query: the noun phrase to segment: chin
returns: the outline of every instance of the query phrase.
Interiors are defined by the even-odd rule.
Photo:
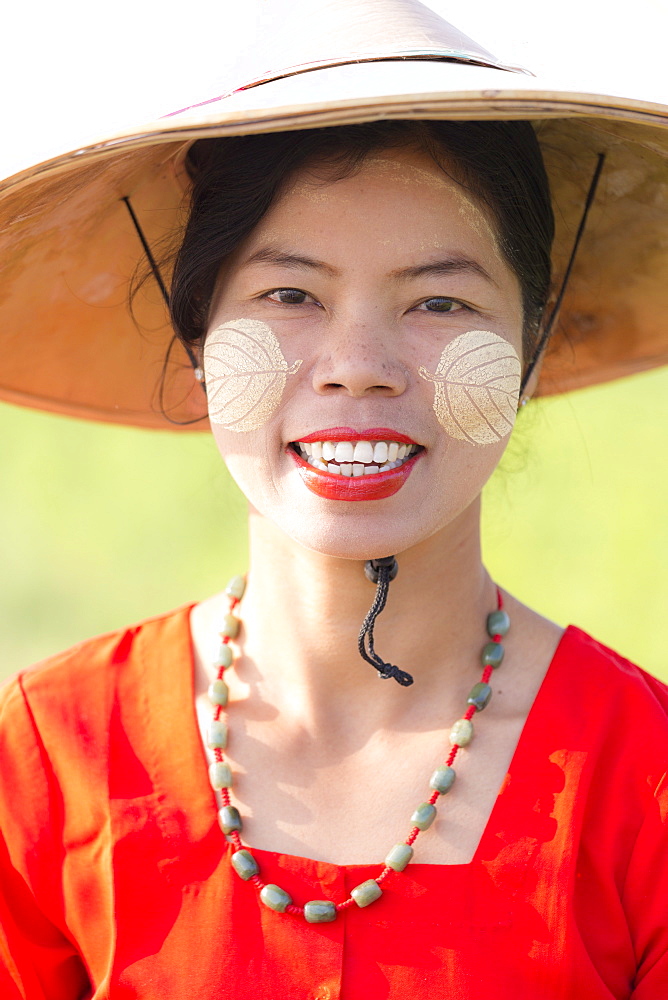
[[[387,498],[356,503],[322,498],[309,491],[298,477],[289,477],[273,483],[270,488],[236,473],[245,471],[228,462],[228,468],[249,501],[252,510],[261,517],[269,531],[271,526],[303,548],[326,557],[364,562],[369,559],[401,554],[428,540],[458,518],[471,504],[472,498],[467,489],[451,483],[441,492],[411,479],[398,491]],[[447,502],[438,502],[436,498],[439,493],[447,495]]]
[[[301,510],[298,518],[281,519],[275,522],[292,540],[306,548],[323,556],[364,562],[369,559],[398,554],[424,541],[438,530],[439,525],[429,526],[417,523],[414,515],[400,515],[395,511],[392,515],[367,512],[351,516],[341,517],[333,513],[324,512],[314,517],[309,517]]]

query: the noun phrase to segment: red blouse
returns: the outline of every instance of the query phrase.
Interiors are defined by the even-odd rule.
[[[193,670],[187,608],[123,631],[89,641],[21,675],[5,688],[0,705],[0,995],[4,1000],[109,997],[115,1000],[279,1000],[392,1000],[442,997],[474,999],[664,1000],[668,997],[667,688],[571,626],[563,636],[533,707],[475,857],[470,864],[443,866],[415,863],[387,880],[382,898],[366,909],[350,908],[329,924],[314,924],[264,908],[254,888],[231,871],[228,845],[219,829],[194,711]],[[378,874],[379,866],[340,866],[255,849],[264,882],[276,882],[297,899],[343,899],[357,883]]]

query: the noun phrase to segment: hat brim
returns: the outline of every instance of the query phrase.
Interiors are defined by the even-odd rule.
[[[7,401],[86,418],[154,428],[206,426],[204,397],[179,344],[165,361],[171,334],[166,308],[154,281],[145,281],[129,306],[128,288],[144,253],[123,199],[128,197],[157,256],[178,238],[187,210],[187,185],[181,167],[184,145],[198,138],[311,128],[386,119],[526,119],[535,122],[552,186],[557,226],[554,257],[557,280],[568,258],[598,154],[606,154],[604,171],[540,379],[541,394],[561,392],[626,375],[668,362],[668,199],[666,195],[668,107],[610,95],[580,94],[500,69],[429,59],[381,60],[316,68],[247,88],[35,165],[0,184],[0,257],[5,265],[0,298],[0,328],[4,339],[0,397]],[[162,400],[156,389],[163,382]]]

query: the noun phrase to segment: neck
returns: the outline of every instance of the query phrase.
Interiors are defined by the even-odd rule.
[[[476,663],[484,633],[485,615],[495,607],[495,589],[481,562],[479,535],[479,508],[466,510],[454,523],[424,542],[398,555],[399,573],[390,586],[387,605],[376,625],[376,648],[382,657],[414,675],[413,687],[403,689],[393,680],[380,680],[374,668],[362,660],[357,649],[357,636],[376,592],[359,561],[333,558],[304,549],[256,512],[250,515],[251,559],[248,586],[239,612],[244,625],[242,639],[246,680],[261,687],[262,699],[314,726],[324,717],[330,720],[350,710],[350,705],[364,703],[380,725],[430,698],[439,687]]]

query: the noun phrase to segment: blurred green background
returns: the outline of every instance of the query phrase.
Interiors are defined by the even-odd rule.
[[[208,435],[149,432],[81,422],[4,405],[0,407],[0,467],[1,473],[0,678],[83,638],[212,594],[246,566],[245,508]],[[484,507],[484,547],[487,564],[497,580],[527,603],[562,624],[574,622],[668,681],[664,628],[668,615],[668,368],[556,399],[531,403],[523,413],[502,465],[487,488]]]

